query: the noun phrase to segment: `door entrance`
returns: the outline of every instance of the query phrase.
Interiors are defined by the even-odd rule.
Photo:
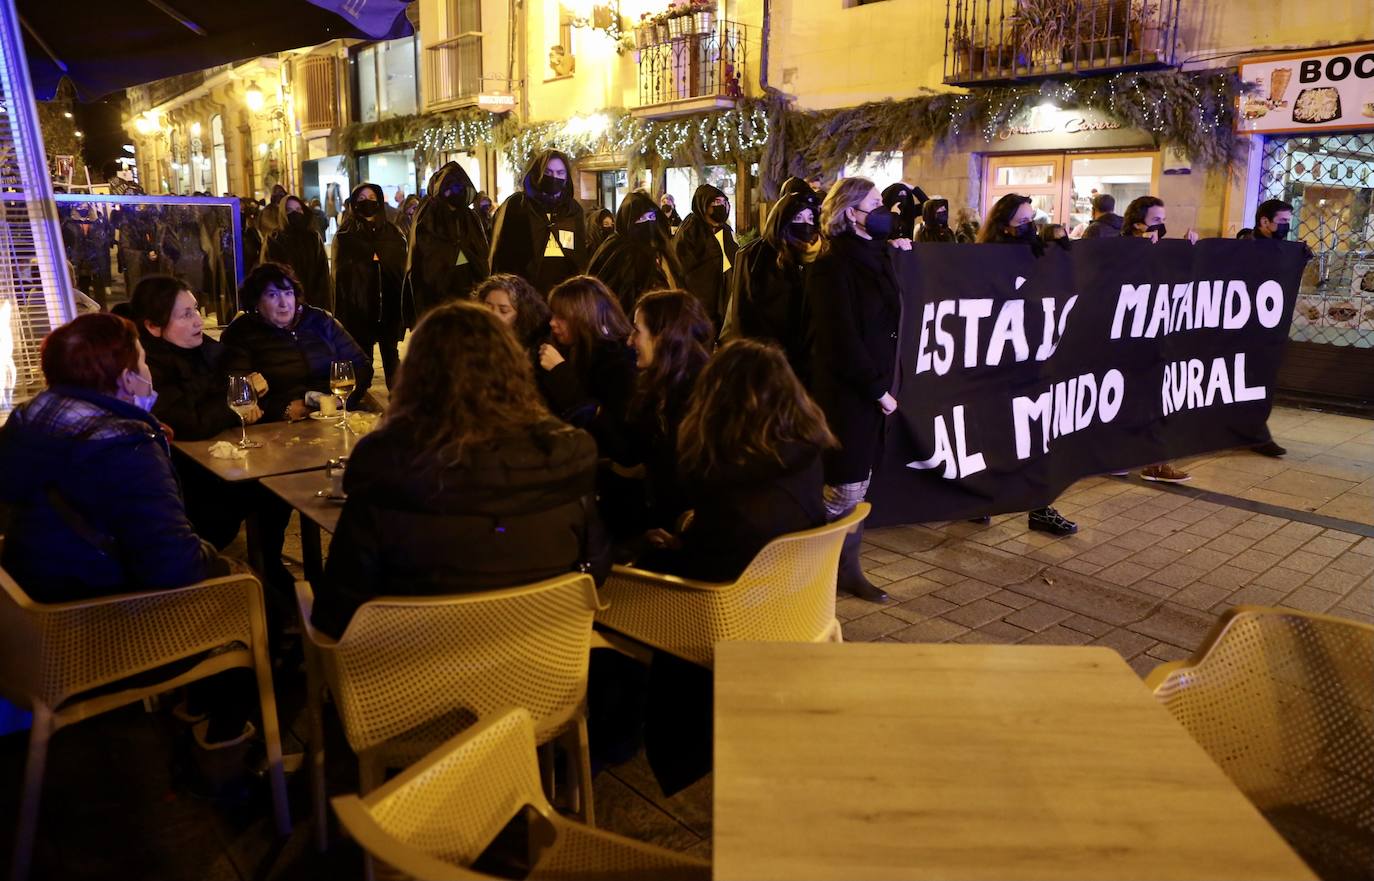
[[[985,177],[984,212],[1004,194],[1016,193],[1030,197],[1040,222],[1064,224],[1070,231],[1080,230],[1091,218],[1091,198],[1100,192],[1115,197],[1117,214],[1122,213],[1129,202],[1136,197],[1158,192],[1160,170],[1160,153],[1148,152],[1050,153],[988,157]]]

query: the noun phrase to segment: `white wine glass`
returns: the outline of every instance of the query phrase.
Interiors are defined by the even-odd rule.
[[[329,384],[331,392],[342,400],[342,415],[339,423],[340,427],[347,429],[347,399],[356,387],[356,380],[353,362],[347,360],[336,360],[331,363]]]
[[[257,406],[257,394],[249,377],[244,375],[230,375],[228,386],[227,403],[240,419],[242,436],[237,445],[240,449],[251,449],[263,447],[262,443],[249,440],[246,433],[246,415]]]

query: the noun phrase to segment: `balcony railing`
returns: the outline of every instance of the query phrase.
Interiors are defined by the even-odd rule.
[[[475,101],[482,88],[482,32],[467,32],[430,46],[425,49],[425,69],[424,94],[426,108],[431,110]]]
[[[946,37],[944,51],[944,83],[959,85],[974,85],[1022,79],[1134,69],[1175,67],[1181,0],[946,0]]]
[[[314,131],[332,129],[340,126],[339,97],[336,59],[328,54],[305,57],[300,63],[298,77],[302,87],[298,92],[300,104],[297,109],[302,131]]]
[[[673,104],[714,99],[717,104],[732,102],[744,96],[747,85],[747,44],[745,27],[735,22],[699,15],[680,17],[669,22],[670,28],[642,28],[637,31],[638,51],[638,85],[639,107],[670,111]],[[694,105],[683,112],[697,109]]]

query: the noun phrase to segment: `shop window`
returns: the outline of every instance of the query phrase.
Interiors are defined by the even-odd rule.
[[[356,104],[356,118],[362,122],[372,122],[416,113],[419,104],[416,50],[416,37],[411,37],[371,44],[356,50],[353,56]]]
[[[726,222],[736,228],[736,175],[732,166],[708,166],[706,170],[707,174],[705,180],[692,168],[668,168],[665,177],[666,182],[665,191],[673,196],[678,214],[685,219],[692,210],[692,198],[698,186],[705,183],[715,186],[723,192],[729,201],[730,212]]]
[[[1293,205],[1292,237],[1306,242],[1316,254],[1303,275],[1290,334],[1294,340],[1340,346],[1374,347],[1374,133],[1266,139],[1262,163],[1260,200],[1278,198]]]
[[[880,190],[891,184],[903,181],[904,163],[902,153],[868,153],[858,159],[847,162],[841,172],[841,177],[864,177],[874,182]]]
[[[213,172],[213,194],[219,196],[230,192],[226,149],[222,116],[218,114],[211,117],[211,156]]]

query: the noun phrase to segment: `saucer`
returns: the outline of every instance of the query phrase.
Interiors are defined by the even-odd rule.
[[[325,420],[338,420],[343,415],[337,412],[332,414],[324,414],[317,411],[309,413],[309,418],[322,421]]]

